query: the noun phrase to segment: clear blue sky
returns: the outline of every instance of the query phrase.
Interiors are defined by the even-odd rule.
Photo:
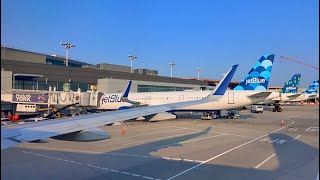
[[[234,64],[240,64],[233,80],[241,81],[250,69],[264,53],[275,53],[276,57],[270,82],[270,86],[281,86],[296,73],[302,74],[300,87],[306,88],[314,80],[318,79],[319,71],[294,63],[279,59],[280,55],[291,57],[319,67],[319,0],[270,0],[266,1],[250,0],[237,1],[231,0],[222,1],[208,0],[162,0],[158,1],[148,0],[92,0],[88,1],[70,0],[1,0],[1,44],[43,53],[65,55],[65,49],[58,43],[63,42],[71,42],[77,46],[70,50],[69,54],[72,59],[81,60],[91,64],[108,63],[130,66],[127,54],[135,54],[139,58],[134,63],[134,68],[145,68],[158,70],[160,76],[170,76],[170,62],[176,63],[173,73],[175,77],[197,77],[197,67],[201,68],[200,78],[220,79],[224,73]]]

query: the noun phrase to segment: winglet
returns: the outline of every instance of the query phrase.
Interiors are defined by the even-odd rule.
[[[233,66],[232,65],[232,69],[231,67],[230,69],[219,83],[215,89],[214,88],[213,95],[224,95],[224,94],[227,89],[227,87],[228,87],[235,72],[238,66],[238,64]]]
[[[123,94],[121,98],[121,101],[127,102],[128,101],[128,97],[130,90],[132,82],[132,80],[130,80],[126,89]]]

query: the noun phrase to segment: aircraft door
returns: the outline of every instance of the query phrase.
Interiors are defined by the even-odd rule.
[[[183,102],[184,100],[184,95],[179,95],[179,102]]]
[[[234,104],[234,92],[228,92],[228,104]]]
[[[151,96],[145,96],[144,101],[145,102],[143,103],[150,104],[151,100]]]

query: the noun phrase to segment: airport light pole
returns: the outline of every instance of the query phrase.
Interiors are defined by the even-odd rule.
[[[198,75],[198,79],[199,81],[200,69],[201,68],[197,68]]]
[[[177,65],[174,63],[169,63],[169,64],[171,68],[171,78],[173,75],[173,66]]]
[[[138,58],[137,57],[133,55],[128,55],[129,58],[131,62],[131,73],[133,73],[133,65],[132,64],[134,63],[132,63],[134,59]]]
[[[70,47],[74,47],[76,46],[70,43],[62,43],[61,41],[60,45],[63,45],[65,47],[66,51],[66,66],[68,66],[68,49],[72,48]]]

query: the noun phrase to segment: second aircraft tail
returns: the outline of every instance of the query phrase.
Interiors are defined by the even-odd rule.
[[[297,93],[298,89],[301,76],[301,74],[296,74],[290,79],[292,80],[290,80],[284,84],[284,86],[280,92],[283,93]]]

